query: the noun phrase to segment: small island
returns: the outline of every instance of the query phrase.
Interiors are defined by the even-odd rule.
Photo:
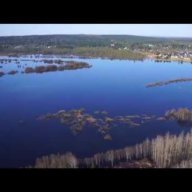
[[[25,70],[19,73],[25,73],[25,74],[34,73],[41,73],[57,71],[72,70],[82,69],[86,68],[90,68],[93,66],[85,62],[74,61],[70,61],[54,60],[43,60],[44,63],[45,61],[45,65],[41,65],[33,67],[28,67],[27,64],[23,65],[17,65],[17,67],[18,69],[22,68]],[[19,71],[17,70],[12,70],[7,73],[0,71],[0,77],[4,76],[5,75],[14,75],[18,73],[20,72]],[[52,64],[53,63],[55,64]]]
[[[53,71],[57,71],[72,70],[80,69],[85,68],[89,68],[92,66],[87,63],[83,62],[69,61],[71,62],[67,62],[63,65],[57,66],[58,65],[53,65],[43,66],[45,65],[39,66],[34,67],[36,68],[28,67],[25,69],[25,73],[41,73]]]
[[[192,124],[192,111],[187,108],[179,108],[178,110],[174,109],[169,110],[165,113],[165,117],[170,120],[176,120],[180,122],[191,122]]]
[[[152,83],[147,84],[146,86],[147,88],[152,87],[156,87],[163,86],[174,83],[188,82],[192,81],[192,78],[179,78],[181,79],[176,79],[172,80],[164,81]]]

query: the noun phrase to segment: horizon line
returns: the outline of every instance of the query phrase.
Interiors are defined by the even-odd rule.
[[[65,33],[67,34],[36,34],[20,35],[3,35],[1,36],[0,34],[0,37],[20,37],[35,36],[46,36],[50,35],[54,36],[59,35],[83,35],[87,36],[91,35],[96,36],[103,36],[107,35],[105,36],[109,35],[108,36],[112,35],[121,36],[129,36],[142,37],[146,37],[161,38],[186,38],[184,39],[188,38],[192,38],[192,37],[176,36],[159,36],[145,35],[141,35],[125,34],[85,34],[87,33],[83,34],[82,33],[80,34],[71,34]]]

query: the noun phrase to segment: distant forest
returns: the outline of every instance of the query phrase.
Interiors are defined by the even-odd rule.
[[[156,49],[158,50],[165,47],[176,50],[179,49],[187,49],[192,50],[192,38],[167,38],[147,37],[127,35],[36,35],[32,36],[20,36],[0,37],[0,55],[7,54],[71,54],[83,56],[87,57],[89,56],[96,57],[101,57],[105,56],[111,58],[123,58],[140,59],[144,58],[143,51],[148,51],[152,49]]]

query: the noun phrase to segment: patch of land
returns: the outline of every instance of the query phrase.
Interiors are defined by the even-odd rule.
[[[52,59],[49,65],[42,65],[34,67],[27,67],[27,65],[17,65],[18,68],[22,68],[25,70],[21,72],[26,74],[31,73],[42,73],[56,71],[73,70],[86,68],[90,68],[93,67],[89,64],[85,62],[69,61],[62,61],[58,60],[52,61]],[[19,73],[20,72],[16,70],[12,70],[7,73],[0,71],[0,77],[7,74],[9,75],[13,75],[17,73]],[[51,63],[55,62],[55,64],[53,64]],[[47,60],[46,63],[48,62]]]
[[[165,117],[170,120],[178,120],[176,121],[181,122],[185,123],[190,122],[192,126],[192,111],[187,108],[179,108],[178,110],[174,109],[169,110],[165,113]]]
[[[191,82],[192,80],[192,78],[181,78],[179,79],[170,80],[166,81],[163,81],[152,83],[147,84],[146,86],[147,88],[151,87],[155,87],[164,86],[169,84],[178,83],[187,82]]]
[[[43,66],[45,65],[39,66],[34,67],[36,68],[29,67],[25,68],[25,73],[42,73],[54,71],[60,71],[69,70],[73,70],[87,68],[93,67],[87,63],[83,62],[76,62],[70,61],[72,62],[69,62],[64,65],[56,66],[58,65],[53,65]]]

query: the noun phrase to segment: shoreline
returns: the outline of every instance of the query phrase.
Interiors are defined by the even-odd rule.
[[[171,58],[167,59],[163,58],[157,58],[156,59],[157,55],[147,53],[143,53],[146,55],[146,59],[150,59],[158,62],[172,62],[176,61],[174,62],[185,63],[191,63],[192,65],[192,60],[189,59],[191,58],[181,58],[183,59],[179,58]]]
[[[97,56],[98,57],[94,56],[88,56],[84,57],[86,56],[74,55],[70,56],[70,55],[52,54],[23,54],[13,55],[15,56],[10,55],[0,54],[0,57],[10,57],[8,58],[14,57],[18,58],[22,56],[29,56],[33,55],[36,56],[34,55],[49,56],[54,56],[58,57],[56,56],[63,58],[78,59],[102,59],[117,60],[125,60],[138,61],[142,61],[146,59],[148,59],[144,57],[143,59],[139,59],[127,58],[115,58],[109,57],[105,56],[107,57]]]
[[[176,59],[177,58],[163,59],[155,58],[155,55],[147,54],[144,52],[142,53],[146,55],[145,57],[141,59],[125,58],[117,58],[107,57],[97,56],[99,57],[93,56],[86,56],[76,55],[56,54],[42,54],[40,53],[36,54],[30,53],[32,54],[20,54],[22,53],[14,54],[11,53],[5,54],[0,53],[0,57],[10,57],[8,58],[14,57],[18,58],[22,56],[29,56],[33,55],[35,56],[39,55],[44,56],[58,56],[62,58],[80,59],[101,59],[118,60],[123,60],[138,61],[151,60],[157,62],[173,62],[184,63],[188,63],[192,64],[192,60],[188,59],[190,58]]]

